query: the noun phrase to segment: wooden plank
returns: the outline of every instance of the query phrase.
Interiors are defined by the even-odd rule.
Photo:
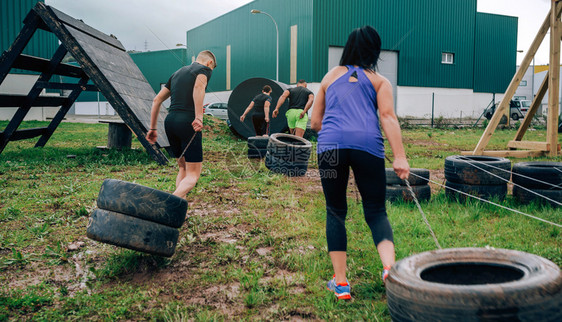
[[[88,91],[97,92],[100,90],[94,85],[84,84],[84,85],[69,83],[57,83],[38,81],[36,85],[40,88],[46,89],[67,90],[75,90]]]
[[[496,151],[482,151],[481,155],[485,156],[502,157],[524,158],[531,157],[540,157],[545,155],[546,151],[534,150],[498,150]],[[462,151],[460,155],[473,155],[473,151]]]
[[[549,76],[548,70],[542,82],[536,95],[534,98],[530,108],[529,109],[515,136],[514,141],[521,141],[526,131],[530,125],[532,120],[539,108],[543,99],[548,88],[548,82]]]
[[[507,146],[508,148],[525,149],[532,150],[549,151],[550,149],[549,144],[545,142],[531,141],[517,141],[513,140],[508,142]]]
[[[50,60],[38,57],[20,54],[16,59],[13,64],[13,68],[17,68],[27,70],[29,71],[42,72],[47,69],[50,65]],[[80,78],[86,76],[80,67],[62,63],[57,66],[53,72],[53,74],[71,77]]]
[[[11,141],[15,141],[27,139],[39,136],[43,134],[48,129],[46,128],[33,128],[29,129],[24,129],[16,131],[11,135],[10,140]],[[4,132],[0,132],[0,138],[2,138],[3,140]]]
[[[548,31],[550,25],[551,13],[554,12],[556,16],[560,16],[560,10],[562,6],[560,6],[551,8],[524,58],[520,66],[509,85],[500,104],[496,110],[473,152],[473,155],[479,155],[483,152],[492,136],[499,123],[501,118],[509,107],[509,103],[518,87],[522,78],[527,70],[536,52]]]
[[[39,96],[31,103],[30,103],[29,107],[55,107],[60,106],[66,103],[68,99],[67,97],[55,96]],[[21,107],[25,106],[28,99],[28,97],[23,95],[16,95],[0,94],[0,107]]]
[[[86,76],[78,81],[78,87],[73,90],[68,97],[67,101],[63,104],[59,110],[50,123],[46,130],[36,144],[35,147],[43,147],[50,138],[64,117],[68,112],[74,102],[78,97],[82,91],[82,86],[86,86],[88,82],[89,78]]]
[[[43,6],[49,11],[61,22],[66,25],[71,26],[86,33],[92,37],[104,42],[109,45],[119,49],[123,51],[126,51],[120,41],[115,38],[103,33],[98,30],[93,28],[82,21],[76,19],[52,7],[41,4]]]
[[[10,47],[5,51],[4,51],[0,57],[0,83],[1,85],[8,74],[13,65],[15,60],[19,56],[30,40],[37,29],[40,19],[34,12],[30,12],[26,17],[24,21],[25,23],[22,29]]]
[[[550,144],[551,147],[556,147],[558,140],[558,128],[559,106],[559,93],[560,59],[560,28],[559,17],[553,13],[559,8],[562,8],[562,4],[553,0],[552,3],[552,13],[550,17],[550,22],[551,26],[550,33],[550,48],[549,79],[548,88],[557,90],[550,90],[548,97],[547,133],[546,141]],[[551,156],[557,156],[558,152],[556,149],[552,148],[549,154]]]

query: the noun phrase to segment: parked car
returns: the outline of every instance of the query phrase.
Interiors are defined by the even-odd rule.
[[[524,116],[525,115],[526,115],[528,111],[531,106],[532,101],[530,100],[521,100],[521,105],[520,109]]]
[[[512,119],[516,121],[524,117],[524,116],[520,108],[521,108],[521,101],[515,100],[511,100],[510,103],[510,115]],[[489,108],[485,111],[484,115],[488,120],[491,119],[496,109],[497,104],[494,104]]]
[[[207,115],[213,116],[222,120],[228,120],[227,103],[217,102],[219,103],[212,103],[205,106],[204,107],[204,114]]]

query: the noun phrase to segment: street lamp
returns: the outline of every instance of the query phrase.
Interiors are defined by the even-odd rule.
[[[274,18],[269,14],[260,10],[252,9],[251,12],[253,14],[264,14],[271,18],[275,26],[276,30],[276,34],[277,38],[276,39],[276,47],[277,51],[276,52],[276,81],[279,81],[278,77],[279,75],[279,35],[278,26]]]

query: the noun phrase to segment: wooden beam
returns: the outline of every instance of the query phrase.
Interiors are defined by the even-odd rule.
[[[478,155],[482,154],[499,123],[501,118],[509,107],[509,103],[518,87],[522,78],[527,70],[532,60],[549,29],[550,25],[550,20],[554,12],[554,16],[560,16],[560,10],[562,6],[553,7],[553,6],[545,19],[524,58],[520,66],[509,85],[501,102],[495,112],[473,152],[473,155]]]
[[[29,128],[31,129],[26,129],[15,131],[10,138],[10,141],[15,141],[27,139],[39,136],[43,134],[48,129],[46,128]],[[0,132],[0,139],[2,139],[4,135],[4,132]]]
[[[543,99],[548,88],[548,83],[549,75],[548,70],[540,86],[536,96],[534,98],[530,108],[529,109],[515,136],[514,141],[521,141],[526,131],[530,125],[532,120],[539,108]]]
[[[22,29],[12,44],[0,57],[0,85],[4,81],[16,59],[21,53],[28,43],[36,31],[40,21],[40,19],[35,12],[30,12],[26,17],[24,21],[24,25]]]
[[[50,60],[38,57],[28,55],[20,54],[16,59],[13,64],[13,68],[17,68],[26,70],[31,71],[42,72],[50,67]],[[52,74],[58,75],[79,78],[86,76],[83,70],[78,66],[67,64],[62,63],[57,65]]]
[[[66,102],[61,107],[55,116],[52,120],[47,129],[42,135],[34,147],[43,147],[47,142],[50,138],[71,107],[74,102],[78,97],[82,91],[82,86],[86,86],[89,78],[85,76],[85,77],[81,79],[74,90],[70,94]]]
[[[510,148],[522,149],[533,150],[548,151],[550,150],[550,146],[547,142],[529,141],[517,141],[513,140],[508,142],[507,147]]]
[[[559,95],[560,57],[560,47],[561,43],[560,38],[560,28],[559,17],[555,15],[556,9],[561,8],[562,4],[555,0],[551,0],[552,6],[550,20],[551,27],[550,34],[550,45],[549,82],[548,86],[551,90],[549,91],[548,102],[547,129],[547,135],[546,140],[550,145],[552,147],[556,147],[558,140]],[[552,156],[557,156],[558,152],[555,148],[551,148],[549,155]]]
[[[73,90],[88,91],[97,92],[100,90],[94,85],[85,84],[63,83],[41,82],[37,82],[37,86],[41,88],[47,89],[66,90]]]
[[[60,106],[64,104],[68,101],[68,97],[56,96],[38,96],[34,101],[29,104],[29,107],[41,107],[46,106],[55,107]],[[0,108],[5,107],[21,107],[26,105],[27,96],[19,95],[14,95],[0,94]]]
[[[499,150],[497,151],[483,151],[479,155],[499,157],[508,157],[519,158],[536,157],[540,157],[545,155],[546,151],[534,150]],[[473,151],[462,151],[460,155],[473,155]]]

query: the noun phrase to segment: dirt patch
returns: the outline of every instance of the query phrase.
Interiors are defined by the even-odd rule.
[[[446,188],[444,187],[446,179],[445,180],[444,170],[430,170],[430,180],[439,183],[439,185],[435,183],[430,182],[429,184],[431,188],[431,192],[433,196]]]

